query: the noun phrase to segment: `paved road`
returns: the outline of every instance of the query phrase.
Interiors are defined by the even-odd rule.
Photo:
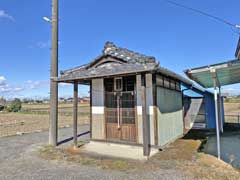
[[[39,145],[47,142],[48,138],[48,132],[43,132],[39,133],[27,134],[21,136],[17,136],[0,138],[0,180],[27,180],[31,179],[38,180],[50,180],[57,179],[55,180],[70,179],[72,180],[77,179],[87,179],[91,180],[112,179],[112,180],[117,179],[156,179],[179,180],[188,179],[180,172],[176,170],[169,170],[165,169],[152,172],[128,173],[118,171],[108,170],[104,170],[96,167],[88,166],[77,164],[70,163],[49,161],[41,159],[32,153]],[[64,137],[69,137],[72,133],[72,128],[66,128],[59,131],[60,139],[64,139]],[[88,126],[80,126],[80,132],[88,131]],[[81,138],[88,138],[87,135]]]

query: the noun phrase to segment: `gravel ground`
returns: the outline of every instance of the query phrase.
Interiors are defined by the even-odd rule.
[[[30,179],[39,180],[58,179],[56,180],[67,179],[87,179],[91,180],[98,179],[98,180],[105,179],[112,179],[110,180],[119,179],[153,179],[180,180],[189,179],[191,178],[186,177],[183,172],[174,169],[162,169],[155,171],[140,172],[136,173],[127,172],[111,170],[107,170],[91,166],[84,165],[64,162],[50,161],[44,160],[38,157],[34,152],[36,152],[37,148],[44,144],[48,141],[48,132],[37,133],[27,134],[20,136],[4,137],[0,138],[0,180],[11,180],[15,179],[22,180],[26,180]],[[65,128],[60,130],[59,129],[60,139],[63,139],[72,134],[72,128]],[[79,132],[83,132],[89,129],[88,125],[79,127]],[[85,139],[89,137],[86,135],[80,139]]]

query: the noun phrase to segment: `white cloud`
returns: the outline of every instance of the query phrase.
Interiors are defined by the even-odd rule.
[[[72,84],[68,83],[59,83],[59,86],[62,87],[72,86]]]
[[[37,81],[28,80],[27,82],[26,80],[26,84],[27,88],[34,89],[36,89],[47,86],[49,85],[49,81],[45,80]]]
[[[23,91],[24,89],[24,87],[20,86],[13,86],[8,84],[7,81],[7,80],[4,76],[0,76],[0,96],[3,94],[13,94],[17,92]]]
[[[12,90],[15,92],[19,92],[24,90],[24,88],[22,87],[16,87]]]
[[[0,74],[0,97],[3,96],[6,98],[14,98],[19,97],[17,98],[24,97],[30,97],[32,98],[36,96],[36,98],[43,97],[48,97],[49,95],[49,89],[50,81],[48,80],[31,80],[31,79],[24,81],[20,84],[13,84],[8,82],[7,78],[6,78]],[[64,96],[72,96],[72,89],[73,85],[68,83],[59,83],[59,95]],[[88,92],[85,87],[82,87],[80,93],[79,91],[79,95],[84,96],[89,95],[85,92]]]
[[[229,93],[231,95],[239,95],[240,93],[240,88],[230,87],[226,87],[228,88],[223,88],[222,92],[225,93]]]
[[[0,76],[0,87],[5,85],[6,83],[6,78],[4,76]]]
[[[41,49],[46,48],[50,48],[51,45],[50,40],[46,42],[41,41],[37,42],[36,47],[40,48]]]
[[[51,48],[51,41],[49,40],[45,41],[39,41],[35,43],[32,44],[34,45],[30,45],[29,48],[41,48],[39,49]],[[62,41],[58,41],[58,42],[59,47],[62,43]]]
[[[27,80],[26,83],[32,83],[34,81],[30,80]]]
[[[0,19],[3,18],[4,19],[8,19],[12,21],[14,21],[14,20],[13,16],[10,15],[3,10],[0,10]]]

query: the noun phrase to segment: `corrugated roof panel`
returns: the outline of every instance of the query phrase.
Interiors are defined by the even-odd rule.
[[[185,71],[186,75],[204,87],[209,88],[213,87],[214,86],[212,76],[211,69],[215,69],[218,80],[220,86],[228,85],[238,83],[240,83],[240,60],[232,60],[234,61],[229,61],[222,63],[206,66],[198,68],[190,69]]]

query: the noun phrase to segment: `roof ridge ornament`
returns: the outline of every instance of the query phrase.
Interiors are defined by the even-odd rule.
[[[108,54],[108,52],[114,51],[118,48],[117,47],[113,42],[107,41],[104,46],[103,53],[104,54]]]
[[[129,49],[116,46],[113,42],[107,41],[104,46],[104,48],[102,52],[105,55],[111,55],[118,58],[121,58],[129,62],[134,63],[146,64],[147,63],[156,63],[156,58],[153,56],[148,56],[144,54],[130,50]]]

